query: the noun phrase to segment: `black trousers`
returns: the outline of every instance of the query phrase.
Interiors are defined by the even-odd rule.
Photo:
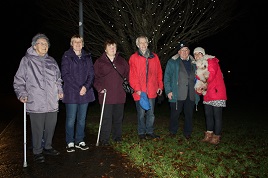
[[[105,104],[104,109],[101,127],[100,137],[100,141],[109,141],[111,132],[112,132],[112,139],[114,140],[122,137],[122,125],[124,113],[124,104]]]

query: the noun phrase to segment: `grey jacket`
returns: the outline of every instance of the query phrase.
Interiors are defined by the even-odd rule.
[[[22,97],[28,97],[27,106],[26,111],[32,113],[40,113],[53,112],[58,111],[59,105],[58,100],[59,102],[58,94],[63,93],[62,87],[62,83],[61,74],[57,63],[54,58],[47,54],[44,56],[39,56],[33,48],[34,47],[30,47],[27,51],[25,56],[21,60],[19,67],[14,78],[13,86],[17,97],[19,99]]]

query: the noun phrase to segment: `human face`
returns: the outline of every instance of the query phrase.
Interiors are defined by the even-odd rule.
[[[35,46],[34,44],[34,48],[39,56],[44,56],[48,51],[48,43],[46,39],[41,38],[37,40]]]
[[[146,39],[145,38],[141,38],[139,39],[138,48],[143,52],[145,52],[146,51],[148,47],[148,43]]]
[[[107,56],[112,57],[114,57],[116,53],[117,49],[117,48],[116,44],[108,44],[106,47],[105,51],[107,55]]]
[[[202,58],[203,56],[204,55],[200,52],[196,52],[198,53],[194,53],[194,56],[195,60],[198,60]]]
[[[74,38],[72,42],[73,50],[76,51],[81,51],[82,47],[83,47],[83,43],[81,38]]]
[[[188,58],[190,53],[190,51],[188,47],[185,47],[181,48],[178,52],[178,53],[180,56],[180,58],[184,60]]]

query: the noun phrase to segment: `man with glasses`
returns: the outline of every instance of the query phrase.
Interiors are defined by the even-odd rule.
[[[178,47],[178,54],[174,55],[168,62],[166,66],[164,77],[164,85],[166,94],[170,103],[170,107],[171,111],[170,116],[169,131],[171,137],[175,137],[177,133],[179,126],[179,118],[182,111],[184,112],[184,124],[183,135],[187,140],[191,138],[192,130],[192,121],[195,103],[197,105],[200,99],[198,93],[197,95],[194,88],[195,80],[195,75],[196,67],[193,63],[194,59],[190,54],[190,50],[188,44],[181,42]]]

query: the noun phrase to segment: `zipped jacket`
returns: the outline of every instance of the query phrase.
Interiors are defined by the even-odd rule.
[[[58,94],[63,94],[62,86],[62,82],[60,70],[57,63],[55,59],[47,54],[44,56],[39,56],[33,48],[31,47],[27,49],[26,55],[22,59],[20,63],[19,67],[14,77],[13,87],[17,97],[19,99],[22,97],[29,97],[26,106],[26,111],[30,113],[40,113],[53,112],[58,111],[59,105],[58,100],[59,102]]]
[[[180,59],[179,54],[177,54],[172,57],[172,58],[168,60],[165,71],[164,80],[164,84],[166,96],[172,91],[173,97],[169,102],[177,102],[178,94],[178,81],[180,66]],[[200,96],[196,93],[195,94],[195,103],[197,106],[200,99]],[[191,61],[194,61],[194,58],[191,56],[189,56]],[[196,71],[196,65],[192,63],[191,63],[193,66]]]
[[[159,89],[163,90],[163,74],[160,61],[158,55],[152,52],[151,51],[148,58],[143,57],[138,51],[131,55],[131,56],[129,60],[130,71],[129,76],[129,80],[130,84],[135,91],[132,95],[134,99],[134,101],[136,101],[140,100],[140,95],[137,94],[136,91],[141,91],[147,93],[149,99],[150,98],[156,98],[157,96],[157,90]],[[146,75],[146,62],[148,62],[148,75]]]
[[[87,103],[92,102],[95,100],[94,89],[93,91],[94,73],[94,69],[91,54],[82,49],[82,53],[81,57],[78,57],[75,53],[72,47],[70,47],[70,49],[65,52],[62,58],[61,67],[63,83],[63,90],[64,92],[63,103],[72,104],[83,104]],[[85,95],[81,96],[80,92],[83,86],[87,89]]]

